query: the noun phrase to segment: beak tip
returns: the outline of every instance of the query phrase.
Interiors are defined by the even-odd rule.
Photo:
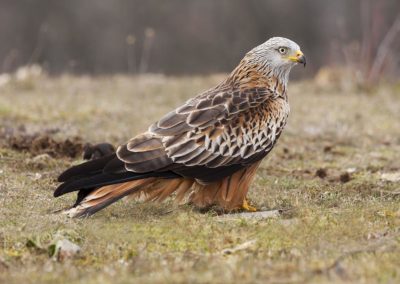
[[[302,56],[298,57],[298,61],[297,62],[301,64],[303,64],[304,68],[306,67],[306,59],[304,55],[300,55]]]

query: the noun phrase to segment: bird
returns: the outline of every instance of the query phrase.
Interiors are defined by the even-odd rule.
[[[64,211],[69,217],[87,217],[126,196],[141,197],[148,201],[162,201],[171,195],[177,202],[185,202],[199,209],[218,208],[224,212],[231,212],[239,210],[252,212],[258,210],[250,204],[247,196],[251,183],[261,162],[270,152],[276,144],[286,124],[290,110],[287,91],[290,70],[297,64],[306,65],[306,59],[298,44],[289,39],[281,37],[272,37],[248,52],[230,74],[216,86],[199,94],[165,115],[146,130],[119,147],[114,152],[69,168],[57,178],[61,184],[54,190],[54,198],[77,190],[77,198],[75,203]]]

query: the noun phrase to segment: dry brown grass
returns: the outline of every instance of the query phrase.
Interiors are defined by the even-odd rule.
[[[80,160],[68,158],[56,158],[12,150],[4,140],[0,150],[0,283],[177,283],[182,282],[205,283],[239,282],[243,283],[332,282],[397,283],[400,279],[400,183],[381,180],[381,173],[400,171],[400,95],[398,86],[382,86],[372,94],[315,89],[312,82],[300,82],[289,85],[292,113],[286,130],[276,148],[263,163],[249,196],[259,208],[284,210],[280,217],[263,221],[239,220],[222,221],[211,214],[201,214],[186,206],[178,207],[170,202],[159,204],[143,204],[125,201],[119,202],[87,219],[70,219],[51,212],[71,204],[73,195],[55,199],[51,196],[57,173]],[[43,77],[21,82],[12,82],[0,88],[0,117],[3,127],[16,127],[24,125],[28,133],[49,130],[52,138],[61,140],[78,135],[85,141],[121,143],[145,128],[156,119],[194,94],[217,83],[222,77],[217,76],[174,78],[160,76],[128,77],[120,76],[95,78],[62,76],[58,78]],[[49,257],[47,247],[60,237],[66,238],[82,247],[81,255],[62,263]],[[229,254],[222,254],[224,249],[236,247],[250,240],[245,248]],[[26,245],[29,240],[37,244],[36,249]]]

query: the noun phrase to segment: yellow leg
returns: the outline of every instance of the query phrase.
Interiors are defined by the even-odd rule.
[[[256,212],[257,210],[258,209],[252,206],[248,203],[247,198],[245,198],[242,205],[242,209],[249,212]]]

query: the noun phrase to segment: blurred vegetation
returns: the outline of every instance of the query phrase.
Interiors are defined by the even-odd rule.
[[[11,1],[1,0],[0,5],[0,66],[3,72],[14,72],[19,66],[36,63],[43,66],[51,74],[64,72],[101,74],[108,73],[148,73],[183,74],[229,72],[245,53],[271,36],[285,36],[298,42],[307,56],[309,64],[305,72],[294,73],[296,77],[313,75],[323,66],[338,66],[342,69],[352,69],[352,79],[358,82],[377,81],[383,72],[393,78],[399,78],[399,61],[394,52],[400,49],[399,22],[393,27],[400,10],[400,2],[396,0],[340,0],[334,1],[300,0],[293,1],[223,0],[182,1],[136,0],[131,1],[83,0],[58,1],[46,0],[37,1],[27,0]]]

